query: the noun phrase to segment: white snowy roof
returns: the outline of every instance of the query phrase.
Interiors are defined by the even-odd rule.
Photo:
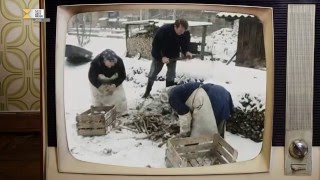
[[[204,10],[201,12],[208,13],[219,13],[221,11],[214,11],[208,10]]]
[[[140,20],[138,21],[131,21],[123,22],[123,24],[131,24],[131,25],[135,24],[139,25],[142,24],[146,24],[150,23],[150,24],[154,22],[155,21],[149,20]]]
[[[207,25],[208,27],[208,25],[212,25],[212,22],[208,22],[194,21],[188,21],[189,26],[203,26]],[[176,21],[174,20],[156,20],[157,23],[156,24],[157,26],[161,26],[165,24],[173,23]]]
[[[110,22],[116,22],[119,20],[117,18],[113,18],[108,20]],[[120,22],[125,22],[128,20],[124,18],[120,18],[119,21]]]
[[[102,17],[97,20],[107,20],[109,18],[107,17]]]
[[[247,14],[237,13],[224,12],[220,12],[215,16],[222,17],[238,17],[236,18],[245,17],[254,17],[254,15]]]
[[[123,22],[123,24],[138,24],[136,25],[140,24],[155,23],[156,26],[161,26],[165,24],[175,23],[174,22],[176,21],[174,20],[164,20],[154,19],[151,19],[147,20],[131,21]],[[208,22],[194,21],[188,21],[189,26],[207,26],[212,25],[212,22]]]

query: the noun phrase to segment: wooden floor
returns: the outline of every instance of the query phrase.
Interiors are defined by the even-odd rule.
[[[41,180],[41,166],[42,156],[41,133],[40,129],[36,130],[38,128],[33,126],[29,128],[30,123],[27,125],[20,126],[18,125],[14,127],[19,127],[18,129],[14,128],[9,129],[7,128],[4,133],[3,129],[4,124],[0,130],[0,180]],[[1,122],[3,123],[6,120],[0,115]],[[32,118],[32,121],[39,120],[39,118]],[[11,122],[16,120],[12,118],[8,118]],[[37,125],[41,124],[38,121]]]

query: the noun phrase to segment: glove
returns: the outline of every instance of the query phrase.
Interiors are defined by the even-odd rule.
[[[160,95],[160,101],[163,103],[167,103],[169,100],[168,94],[166,90],[165,89],[163,90],[162,91]]]
[[[163,103],[168,103],[169,101],[169,95],[171,92],[171,90],[177,85],[172,85],[174,86],[167,87],[164,89],[162,91],[160,95],[160,101]]]
[[[181,136],[189,136],[191,132],[191,125],[192,117],[190,112],[189,112],[184,115],[179,115],[179,119],[180,131]]]

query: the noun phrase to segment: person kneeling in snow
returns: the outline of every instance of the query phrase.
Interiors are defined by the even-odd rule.
[[[127,104],[125,92],[122,83],[126,77],[126,73],[124,65],[122,59],[118,56],[110,49],[107,49],[95,57],[91,64],[88,75],[91,85],[91,89],[93,97],[93,104],[96,106],[106,106],[115,105],[117,113],[122,115],[127,113]]]
[[[177,113],[179,117],[180,131],[180,135],[183,137],[189,136],[194,137],[209,135],[214,135],[212,134],[218,133],[224,138],[224,134],[226,121],[231,115],[234,111],[234,107],[231,95],[225,88],[221,86],[208,83],[206,84],[194,82],[170,87],[166,88],[166,92],[161,94],[161,99],[163,102],[168,101],[171,106]]]

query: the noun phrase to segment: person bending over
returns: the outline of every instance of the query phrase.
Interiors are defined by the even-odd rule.
[[[188,136],[195,137],[208,135],[212,135],[218,133],[224,138],[225,126],[226,122],[229,118],[234,112],[234,107],[231,95],[224,87],[217,85],[209,83],[204,84],[196,82],[191,82],[184,84],[175,86],[167,87],[165,93],[161,93],[161,99],[163,102],[168,101],[170,105],[177,113],[179,117],[180,131],[181,136],[185,137]]]

